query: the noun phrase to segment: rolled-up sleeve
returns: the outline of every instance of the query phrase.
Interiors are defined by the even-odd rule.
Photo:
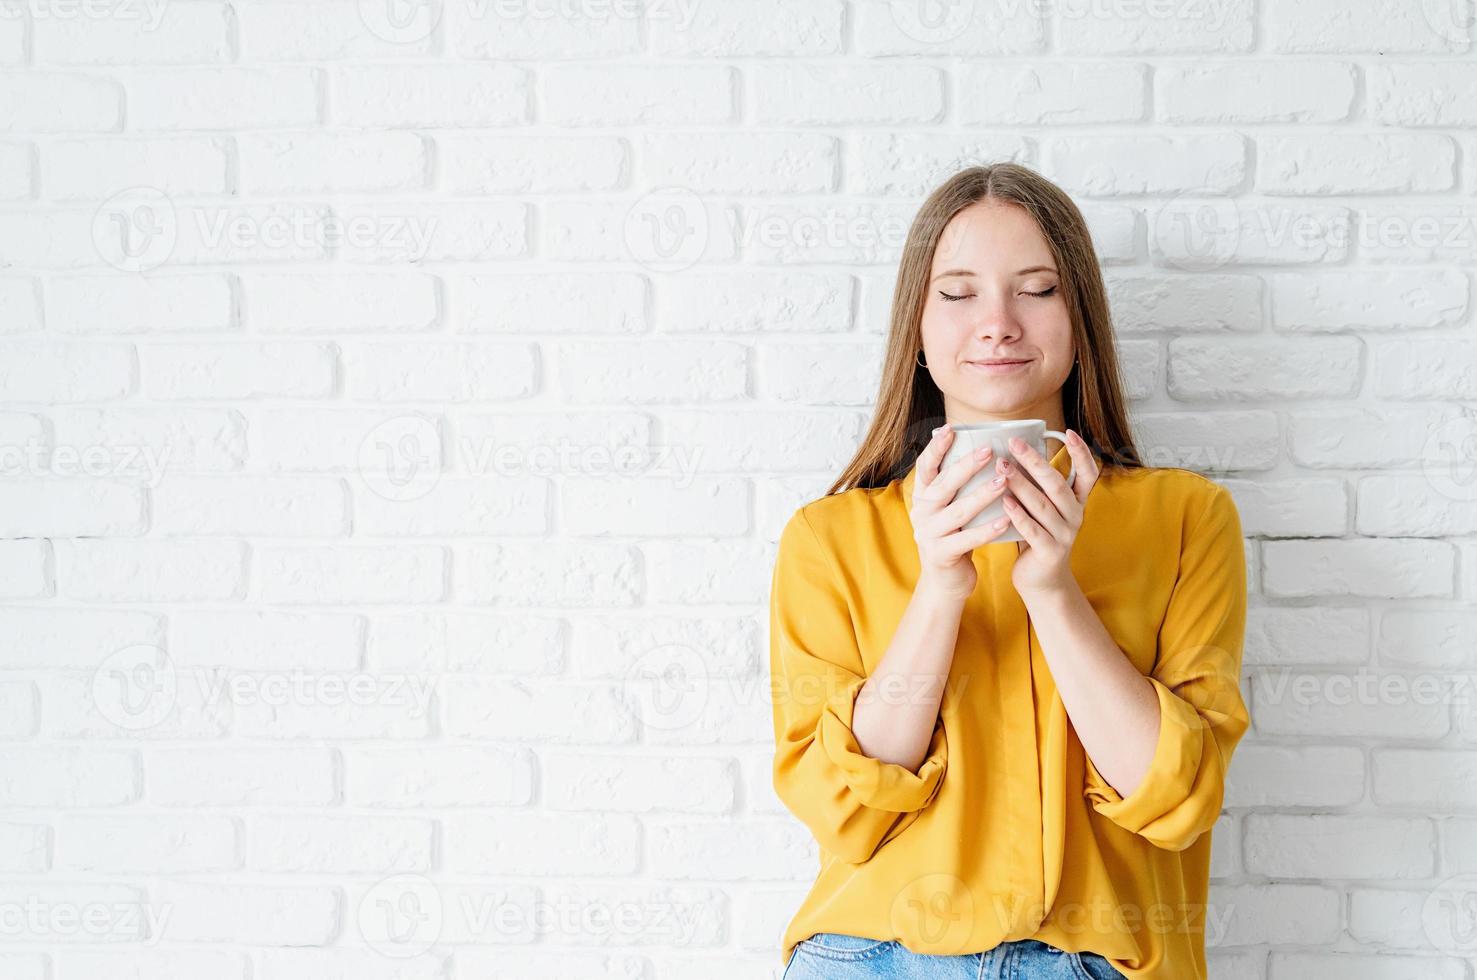
[[[1229,492],[1218,485],[1189,533],[1182,540],[1178,576],[1159,630],[1156,660],[1149,679],[1159,700],[1160,726],[1155,750],[1147,773],[1127,797],[1122,797],[1087,759],[1085,794],[1096,812],[1164,849],[1183,851],[1214,825],[1221,811],[1226,775],[1234,749],[1251,722],[1239,685],[1247,606],[1245,556],[1239,515]]]
[[[769,648],[775,741],[773,780],[776,793],[789,810],[807,826],[822,849],[850,863],[864,863],[886,842],[906,828],[935,797],[946,769],[947,747],[942,720],[936,721],[928,751],[916,772],[863,754],[852,727],[856,701],[866,678],[851,614],[829,558],[801,508],[789,521],[781,533],[771,587]]]

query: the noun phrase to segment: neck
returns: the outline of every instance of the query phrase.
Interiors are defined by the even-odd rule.
[[[1005,413],[991,413],[949,399],[945,400],[945,420],[950,424],[966,424],[1006,421],[1027,418],[1038,418],[1044,420],[1048,429],[1064,431],[1065,421],[1059,393],[1053,397],[1030,405],[1024,405]]]

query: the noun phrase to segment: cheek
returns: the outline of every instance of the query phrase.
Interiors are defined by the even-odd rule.
[[[954,304],[949,304],[943,301],[933,301],[924,309],[920,322],[920,332],[929,345],[945,348],[955,348],[969,334],[970,324],[967,313]]]
[[[1070,352],[1072,345],[1072,335],[1070,319],[1064,306],[1054,308],[1033,310],[1024,321],[1031,333],[1036,339],[1037,346],[1044,351],[1053,352],[1070,360]]]
[[[1070,318],[1064,301],[1054,297],[1047,300],[1036,300],[1019,308],[1019,312],[1021,316],[1039,324],[1049,325],[1065,331],[1070,327]]]

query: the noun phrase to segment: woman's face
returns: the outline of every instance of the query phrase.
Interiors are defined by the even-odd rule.
[[[947,421],[963,423],[1040,417],[1053,429],[1063,428],[1060,388],[1071,370],[1074,354],[1070,323],[1056,266],[1046,240],[1028,214],[1019,206],[986,200],[964,209],[947,224],[935,252],[921,322],[922,346],[930,375],[943,394]],[[999,366],[985,363],[998,360],[1016,362]]]

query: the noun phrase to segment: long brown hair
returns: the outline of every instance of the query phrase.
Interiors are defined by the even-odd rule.
[[[827,494],[857,487],[878,488],[906,475],[936,427],[945,422],[943,396],[927,370],[916,362],[916,353],[921,347],[921,317],[934,255],[945,226],[956,214],[979,201],[991,199],[1020,206],[1037,222],[1053,254],[1070,317],[1077,360],[1061,389],[1065,424],[1084,438],[1107,474],[1109,467],[1128,469],[1143,467],[1129,428],[1106,290],[1087,226],[1077,206],[1059,187],[1029,168],[1011,162],[968,168],[949,178],[929,195],[910,226],[895,282],[887,344],[873,419],[860,447]]]

